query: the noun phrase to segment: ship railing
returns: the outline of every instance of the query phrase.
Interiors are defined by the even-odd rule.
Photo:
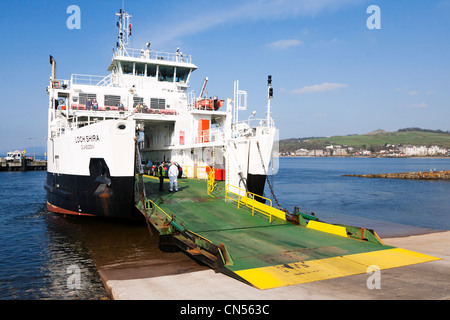
[[[178,111],[175,109],[155,109],[146,107],[146,108],[140,106],[136,106],[131,110],[136,114],[147,114],[166,115],[178,115]]]
[[[164,215],[168,220],[169,221],[173,221],[173,217],[172,217],[168,214],[162,209],[153,201],[147,198],[145,198],[145,208],[148,209],[152,209]]]
[[[210,129],[202,130],[198,131],[197,136],[193,137],[193,144],[213,143],[222,142],[222,144],[225,140],[225,134],[223,129],[221,128],[213,128],[215,129]]]
[[[249,127],[249,128],[256,127],[274,127],[275,125],[273,119],[271,118],[270,117],[269,122],[267,118],[254,118],[250,117],[246,120],[241,121],[236,124],[237,129],[238,128]]]
[[[123,57],[140,58],[154,60],[174,62],[192,63],[192,55],[183,54],[182,52],[170,53],[162,51],[158,51],[146,49],[122,48],[114,51],[113,58]]]
[[[212,241],[192,231],[187,229],[184,223],[176,219],[175,215],[171,216],[167,213],[161,208],[153,201],[151,199],[145,198],[144,203],[145,201],[145,209],[153,210],[151,214],[156,211],[156,212],[164,215],[166,219],[171,225],[174,228],[179,232],[180,232],[184,235],[188,235],[188,238],[192,240],[193,238],[197,245],[203,249],[208,250],[212,249],[211,245],[214,243]]]
[[[195,102],[197,99],[195,92],[195,90],[191,90],[193,91],[187,93],[187,104],[188,110],[191,110],[195,108]]]
[[[112,83],[112,74],[109,74],[109,75],[105,77],[100,81],[97,84],[97,86],[110,86]]]
[[[182,166],[183,168],[183,176],[186,178],[190,178],[190,179],[194,178],[194,171],[193,166]]]
[[[104,86],[104,87],[113,85],[112,84],[112,73],[107,76],[92,75],[78,74],[72,74],[71,77],[71,84],[96,86]]]
[[[198,180],[206,180],[208,176],[206,167],[208,166],[204,165],[199,165],[198,167],[197,165],[196,176]]]
[[[272,200],[254,193],[247,191],[243,189],[227,183],[225,190],[225,203],[228,199],[237,202],[238,209],[242,205],[252,210],[252,215],[253,217],[256,211],[268,217],[271,224],[273,216],[279,216],[277,209],[272,207]],[[267,205],[259,201],[259,199],[267,201],[271,204]]]

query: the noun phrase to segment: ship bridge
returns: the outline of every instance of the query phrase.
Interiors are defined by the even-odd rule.
[[[151,82],[162,82],[173,83],[179,86],[187,86],[191,74],[197,67],[192,62],[192,56],[183,54],[179,49],[174,53],[150,50],[150,44],[147,43],[147,49],[120,48],[114,51],[113,59],[107,70],[114,74],[119,75],[139,77],[137,80],[145,79]]]

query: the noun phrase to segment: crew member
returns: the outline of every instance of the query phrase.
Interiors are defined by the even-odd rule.
[[[160,183],[159,184],[159,191],[163,191],[163,186],[164,178],[165,174],[164,161],[162,161],[158,168],[158,175]]]
[[[179,174],[178,168],[174,162],[175,161],[172,161],[170,166],[168,172],[170,187],[169,191],[172,192],[173,190],[173,186],[175,187],[175,191],[178,191],[177,182],[178,172]]]

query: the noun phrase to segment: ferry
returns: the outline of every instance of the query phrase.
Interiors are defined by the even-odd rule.
[[[190,79],[196,69],[192,56],[184,53],[178,48],[173,53],[154,51],[149,42],[139,49],[131,48],[132,16],[123,10],[116,14],[116,24],[118,35],[106,76],[72,74],[70,79],[59,79],[56,74],[56,59],[50,55],[51,71],[50,81],[46,90],[49,98],[48,103],[47,175],[45,184],[48,211],[63,214],[118,218],[134,218],[140,215],[135,206],[136,199],[139,195],[135,177],[143,163],[169,161],[175,161],[180,165],[184,176],[190,178],[206,178],[213,167],[218,179],[225,180],[227,185],[232,185],[252,193],[262,196],[272,155],[276,128],[271,115],[271,100],[273,96],[272,79],[268,76],[266,117],[262,119],[251,118],[239,122],[238,112],[247,108],[247,92],[239,88],[239,81],[234,82],[234,98],[221,99],[205,96],[207,77],[199,94],[190,89]]]

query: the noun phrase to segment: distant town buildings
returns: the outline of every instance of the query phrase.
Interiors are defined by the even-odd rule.
[[[298,156],[309,157],[350,156],[386,157],[409,157],[444,156],[450,156],[450,151],[446,148],[438,146],[426,146],[404,145],[393,145],[387,144],[381,148],[357,148],[344,145],[329,145],[322,149],[309,150],[304,148],[293,151],[281,153],[280,156]]]

